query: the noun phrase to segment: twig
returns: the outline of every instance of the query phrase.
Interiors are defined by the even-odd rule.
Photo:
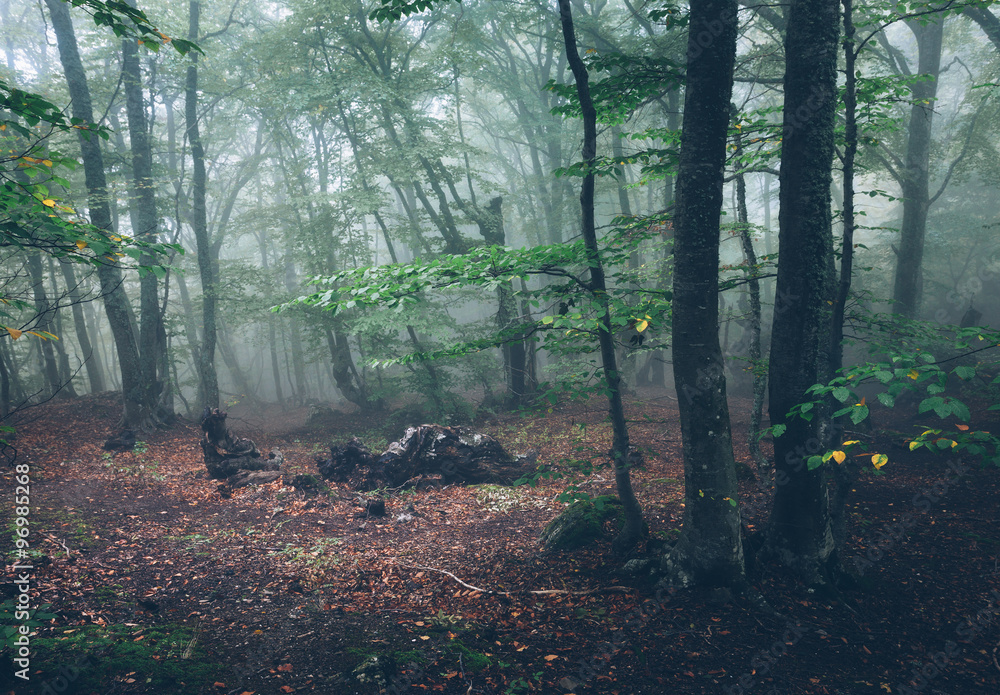
[[[47,533],[42,534],[51,541],[60,544],[66,552],[67,558],[71,558],[71,551],[64,542]]]
[[[189,659],[198,640],[201,627],[201,620],[199,619],[196,625],[193,637],[192,638],[186,647],[180,658],[183,660]]]
[[[573,595],[589,595],[604,592],[627,592],[631,590],[628,586],[612,586],[582,591],[575,591],[555,589],[539,590],[495,591],[476,587],[465,582],[452,573],[445,570],[429,567],[403,564],[392,558],[398,566],[413,569],[436,572],[448,576],[467,589],[488,595],[501,596],[526,595],[554,595],[558,594]]]

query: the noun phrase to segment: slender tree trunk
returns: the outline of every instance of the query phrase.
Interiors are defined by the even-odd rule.
[[[673,310],[672,333],[673,370],[681,423],[685,476],[685,501],[683,526],[677,544],[661,561],[665,584],[743,588],[745,581],[736,480],[722,355],[718,332],[719,223],[723,202],[723,176],[736,47],[737,11],[736,0],[709,0],[692,5],[687,53],[688,61],[679,168],[677,177],[674,224]],[[706,34],[716,37],[707,47],[697,41]]]
[[[133,232],[138,240],[156,242],[158,234],[158,223],[155,191],[152,173],[152,156],[137,43],[134,38],[124,38],[122,44],[122,68],[131,154],[132,172],[129,211]],[[170,421],[172,414],[161,407],[165,375],[157,375],[157,367],[162,361],[162,353],[166,347],[159,339],[162,329],[162,319],[158,298],[158,278],[154,272],[147,271],[140,280],[139,360],[141,380],[145,401],[149,406],[162,419]],[[152,265],[154,258],[145,254],[140,261],[145,265]]]
[[[217,408],[219,404],[219,389],[215,363],[217,332],[216,312],[217,306],[216,270],[208,234],[206,204],[207,179],[204,148],[201,140],[198,119],[198,53],[191,50],[186,76],[185,91],[185,117],[187,137],[190,144],[193,165],[192,178],[192,226],[196,242],[198,263],[202,287],[202,338],[198,355],[198,368],[200,383],[200,404],[210,408]],[[200,2],[191,0],[189,18],[189,38],[193,41],[199,40]]]
[[[583,237],[589,258],[590,276],[589,288],[601,306],[599,338],[604,378],[608,389],[609,411],[613,434],[612,455],[618,496],[623,506],[625,519],[622,531],[612,544],[617,553],[627,552],[641,539],[643,528],[642,512],[631,485],[629,457],[629,438],[622,401],[620,377],[617,365],[605,276],[597,241],[594,214],[594,191],[595,177],[592,171],[596,161],[596,111],[590,94],[587,70],[578,53],[570,4],[570,0],[558,0],[567,58],[575,79],[583,116],[584,129],[583,158],[590,171],[584,178],[580,195]]]
[[[11,409],[11,381],[9,372],[7,366],[7,357],[6,353],[8,349],[9,341],[2,341],[0,344],[0,418],[5,418]]]
[[[267,316],[268,334],[268,346],[276,399],[279,404],[283,404],[284,400],[276,341],[276,330],[275,326],[276,316],[269,311]],[[271,272],[268,254],[268,235],[266,228],[261,230],[258,237],[262,263],[264,274],[269,276]]]
[[[91,393],[100,393],[106,389],[102,363],[98,354],[94,350],[81,303],[83,298],[78,286],[74,271],[73,264],[67,261],[60,262],[63,277],[68,289],[68,293],[71,303],[75,329],[81,352],[81,359],[84,363],[88,378]]]
[[[833,305],[829,348],[830,360],[829,373],[836,376],[843,366],[843,335],[845,311],[852,283],[855,221],[854,190],[855,163],[858,141],[856,86],[856,64],[855,27],[853,21],[853,0],[841,0],[843,12],[845,68],[846,80],[844,92],[845,118],[845,145],[843,159],[843,232],[840,274],[836,298]],[[836,486],[831,503],[831,526],[836,547],[841,547],[846,538],[847,500],[859,473],[859,467],[851,456],[842,463],[832,468]]]
[[[832,163],[834,151],[834,118],[837,107],[837,49],[839,30],[838,0],[792,0],[785,43],[786,64],[783,133],[780,175],[779,262],[771,345],[769,403],[771,422],[787,426],[787,430],[775,439],[775,494],[768,528],[767,551],[806,582],[819,587],[827,586],[836,551],[830,523],[828,492],[823,468],[809,470],[805,458],[823,450],[828,438],[828,420],[819,412],[810,421],[786,416],[794,405],[810,400],[805,390],[828,377],[829,305],[833,297],[831,203]]]
[[[927,24],[912,19],[907,23],[916,38],[918,49],[918,74],[930,76],[930,80],[919,80],[911,85],[912,103],[909,123],[905,169],[900,172],[903,201],[903,216],[900,241],[897,257],[893,299],[895,311],[909,318],[916,318],[920,308],[922,288],[922,263],[927,220],[929,209],[929,176],[932,127],[941,61],[943,33],[943,17],[931,18]]]
[[[748,325],[743,329],[749,331],[748,360],[752,376],[753,401],[750,416],[747,439],[749,451],[761,474],[766,477],[770,475],[770,464],[761,451],[759,437],[767,384],[767,374],[762,360],[761,335],[762,313],[758,261],[754,247],[748,219],[745,174],[737,169],[736,176],[737,210],[741,241],[744,258],[746,264],[750,314]],[[740,130],[736,128],[734,157],[738,163],[741,159],[743,152],[742,136]]]
[[[124,408],[123,424],[136,430],[147,426],[150,414],[143,397],[140,374],[138,348],[134,320],[130,313],[128,301],[122,286],[123,278],[121,269],[116,260],[99,263],[97,270],[106,311],[117,349],[120,368]],[[72,102],[72,116],[88,123],[93,122],[92,102],[69,11],[69,5],[61,0],[45,0],[49,10]],[[84,129],[78,131],[83,160],[91,222],[100,229],[113,233],[111,213],[102,154],[97,136]]]
[[[32,290],[37,320],[34,329],[51,333],[53,329],[51,325],[51,314],[54,310],[50,306],[45,291],[43,269],[41,258],[37,253],[29,253],[27,257],[27,265],[32,285]],[[62,381],[59,372],[54,349],[51,341],[47,339],[40,339],[39,347],[42,371],[47,388],[47,395],[53,395],[58,394],[64,398],[70,395],[65,389],[61,389]]]
[[[79,396],[72,382],[74,374],[71,367],[64,337],[63,318],[57,307],[53,310],[51,324],[54,328],[53,333],[61,339],[52,342],[57,355],[61,383],[66,384],[63,388],[67,397],[75,398]],[[58,305],[59,293],[55,269],[55,261],[52,256],[48,256],[47,261],[49,277],[51,285],[51,295]]]

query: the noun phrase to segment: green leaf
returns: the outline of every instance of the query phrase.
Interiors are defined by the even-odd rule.
[[[847,401],[850,396],[850,390],[844,387],[837,387],[833,389],[832,394],[839,402],[843,402]]]
[[[895,400],[893,396],[886,392],[878,393],[877,400],[887,407],[894,407]]]
[[[822,456],[816,455],[817,456],[812,456],[807,459],[807,468],[811,471],[816,469],[823,465],[824,461]]]

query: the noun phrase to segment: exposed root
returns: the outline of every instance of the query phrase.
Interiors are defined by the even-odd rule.
[[[558,590],[554,589],[540,590],[497,591],[479,588],[465,582],[452,573],[445,570],[424,566],[409,565],[401,563],[397,559],[393,558],[395,564],[401,567],[439,573],[448,576],[467,589],[487,595],[500,596],[533,595],[575,595],[579,596],[610,592],[619,592],[623,593],[631,591],[631,588],[623,586],[612,586],[583,591]]]

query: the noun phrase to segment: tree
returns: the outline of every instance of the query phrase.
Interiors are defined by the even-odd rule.
[[[661,563],[668,584],[740,587],[745,584],[743,554],[729,416],[718,329],[719,222],[723,199],[723,177],[736,50],[737,4],[734,0],[708,0],[692,4],[689,28],[687,73],[674,218],[673,314],[672,331],[673,370],[681,422],[685,477],[685,508],[680,538]]]
[[[893,296],[896,312],[913,319],[918,313],[920,304],[922,263],[928,211],[932,201],[929,190],[932,129],[942,52],[944,17],[909,19],[907,25],[916,39],[918,49],[917,74],[922,77],[911,85],[912,101],[905,158],[896,174],[902,190],[903,208],[900,242],[897,257]]]
[[[134,322],[122,284],[123,276],[116,256],[111,255],[97,266],[106,313],[113,333],[118,354],[121,373],[124,408],[123,423],[127,428],[140,429],[151,425],[152,407],[143,388],[139,358],[139,349]],[[72,21],[67,4],[61,0],[46,0],[72,100],[73,117],[87,123],[93,122],[93,112],[87,79],[80,56]],[[96,136],[83,130],[78,130],[81,148],[92,224],[99,229],[113,233],[103,158]]]
[[[187,69],[185,87],[185,120],[187,137],[190,144],[193,167],[192,184],[192,226],[196,242],[198,264],[202,287],[202,333],[197,365],[200,386],[199,401],[204,407],[215,408],[219,407],[219,387],[215,364],[217,333],[216,311],[217,305],[217,264],[209,238],[206,205],[207,175],[205,165],[205,153],[201,138],[198,120],[198,54],[192,51]],[[199,33],[200,1],[191,0],[189,10],[189,36],[192,41],[197,41]]]
[[[766,549],[777,561],[811,584],[828,586],[831,565],[836,561],[824,471],[807,467],[806,455],[824,447],[829,435],[828,420],[819,413],[808,419],[787,417],[792,407],[809,399],[805,393],[814,384],[826,381],[829,344],[829,303],[833,296],[833,272],[831,202],[832,163],[834,151],[834,119],[837,107],[836,63],[839,34],[838,3],[834,0],[794,0],[789,11],[785,48],[783,131],[781,154],[778,271],[771,341],[769,409],[772,424],[785,429],[774,441],[775,469],[775,494],[767,532]]]
[[[616,360],[613,330],[604,269],[597,240],[594,218],[594,191],[595,175],[593,170],[596,160],[596,126],[597,114],[589,90],[589,74],[578,53],[570,4],[569,0],[558,0],[567,58],[575,79],[584,124],[583,162],[587,168],[581,188],[582,231],[590,274],[589,290],[595,297],[600,305],[598,341],[609,404],[609,414],[613,431],[612,456],[618,494],[623,506],[625,520],[620,534],[615,538],[613,547],[619,552],[628,551],[638,542],[642,534],[642,512],[632,489],[629,468],[629,442],[621,391],[621,379]]]

